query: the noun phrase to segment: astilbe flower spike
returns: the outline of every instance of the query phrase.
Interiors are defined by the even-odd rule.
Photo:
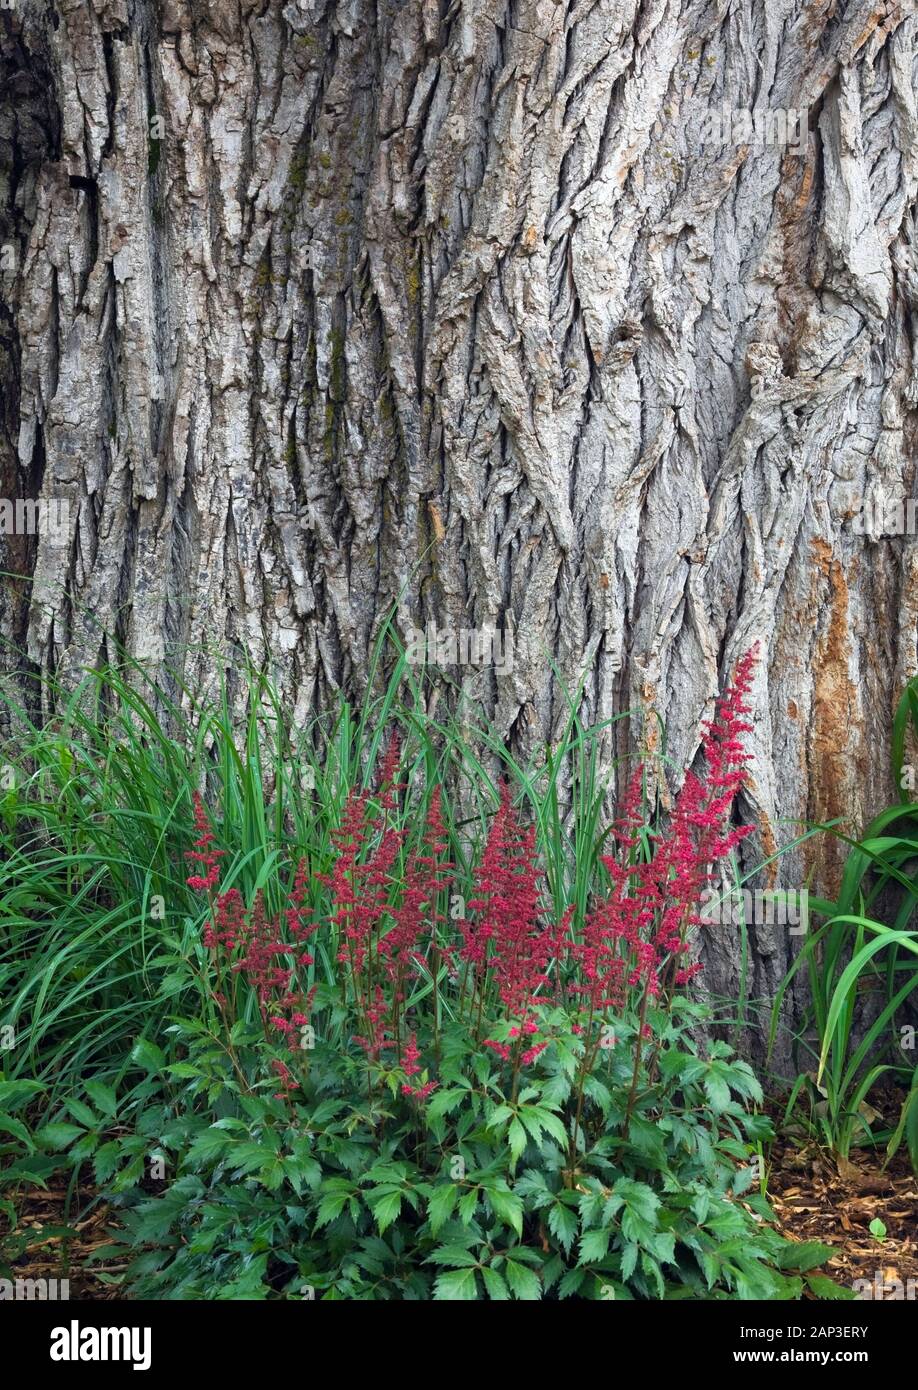
[[[283,918],[291,940],[283,940],[280,917],[270,920],[265,913],[263,896],[259,891],[249,911],[236,888],[212,895],[220,880],[220,859],[224,853],[210,848],[214,839],[202,798],[194,793],[195,825],[198,835],[189,857],[207,867],[207,875],[189,877],[189,886],[210,896],[214,908],[203,929],[203,944],[215,955],[221,987],[227,966],[230,974],[243,977],[254,991],[266,1033],[270,1030],[280,1032],[294,1049],[298,1030],[308,1025],[316,986],[305,993],[294,983],[295,972],[286,961],[293,954],[298,970],[313,964],[314,957],[303,947],[318,925],[310,919],[306,904],[309,876],[306,860],[300,859]],[[285,1064],[275,1060],[273,1066],[282,1088],[281,1096],[300,1085]],[[230,1002],[222,987],[215,992],[215,1000],[224,1011]]]
[[[606,898],[596,903],[588,915],[581,938],[570,947],[579,971],[568,989],[580,996],[582,1008],[592,1017],[621,1009],[628,990],[639,989],[645,1004],[689,982],[702,966],[680,964],[680,959],[690,950],[692,929],[702,924],[699,905],[715,864],[731,852],[755,827],[732,827],[729,818],[734,798],[743,785],[747,760],[741,737],[752,728],[743,718],[757,654],[755,647],[739,660],[732,683],[716,703],[714,718],[704,726],[702,745],[703,771],[697,774],[689,769],[678,795],[667,831],[648,835],[651,854],[641,853],[638,831],[644,822],[641,807],[644,768],[640,765],[631,777],[620,814],[610,834],[617,851],[602,858],[613,887]]]
[[[548,1044],[540,1041],[523,1050],[520,1044],[524,1035],[538,1031],[531,1014],[536,1007],[547,1002],[551,963],[562,955],[570,917],[567,913],[559,927],[543,922],[539,903],[538,870],[534,827],[523,828],[512,806],[509,788],[502,782],[499,803],[475,878],[476,894],[467,905],[472,916],[461,924],[464,944],[460,953],[479,995],[479,1022],[489,981],[493,981],[507,1020],[516,1020],[509,1034],[516,1039],[515,1053],[520,1063],[529,1065]],[[511,1059],[511,1047],[492,1038],[482,1042],[504,1060]]]
[[[192,875],[185,880],[191,888],[197,891],[209,891],[219,882],[220,872],[219,860],[224,856],[224,851],[211,848],[216,837],[212,831],[201,793],[196,790],[192,794],[195,827],[198,833],[194,849],[186,852],[186,858],[207,868],[206,875]]]

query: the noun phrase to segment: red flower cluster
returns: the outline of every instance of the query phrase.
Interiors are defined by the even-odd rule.
[[[417,1044],[415,1034],[412,1034],[403,1051],[402,1068],[407,1076],[417,1075],[421,1070],[419,1063],[420,1054]],[[430,1081],[419,1087],[414,1087],[409,1083],[403,1084],[401,1088],[403,1094],[411,1096],[416,1099],[425,1100],[438,1086],[437,1081]]]
[[[477,915],[461,922],[464,945],[459,956],[469,964],[481,985],[488,972],[496,981],[498,996],[509,1018],[527,1020],[532,1006],[547,1001],[539,992],[550,986],[549,967],[562,953],[568,925],[567,917],[560,926],[542,924],[539,904],[538,871],[534,826],[524,830],[511,804],[509,787],[502,783],[499,803],[475,878],[476,896],[468,902],[469,911]]]
[[[593,905],[575,938],[569,931],[572,908],[557,929],[539,925],[534,832],[521,829],[504,787],[477,875],[478,896],[468,905],[478,916],[462,926],[465,945],[461,953],[482,992],[489,974],[497,981],[498,996],[508,1015],[520,1023],[509,1030],[511,1040],[537,1031],[529,1011],[546,998],[551,961],[562,962],[568,993],[578,1001],[583,1020],[576,1027],[593,1047],[593,1026],[621,1012],[632,989],[647,1002],[686,984],[702,967],[681,962],[691,947],[691,930],[700,924],[699,906],[714,865],[728,855],[753,828],[730,826],[731,806],[744,781],[746,758],[740,736],[751,728],[743,719],[756,653],[754,649],[739,661],[732,684],[716,705],[714,720],[705,726],[702,747],[705,773],[688,772],[665,833],[646,834],[642,802],[645,769],[639,766],[629,782],[621,812],[610,833],[617,852],[602,858],[613,887],[607,896]],[[487,1038],[482,1044],[504,1060],[528,1064],[545,1048],[544,1040],[520,1053],[519,1046]]]
[[[187,858],[206,867],[208,872],[205,876],[193,875],[186,880],[188,885],[197,891],[209,891],[218,883],[220,874],[219,859],[224,856],[224,851],[210,848],[216,837],[211,830],[201,793],[196,790],[192,794],[195,826],[198,833],[194,849],[185,853]]]
[[[556,922],[541,910],[535,828],[523,826],[504,784],[477,871],[467,919],[460,919],[462,976],[460,1013],[469,990],[468,1018],[477,1010],[477,1038],[500,1011],[506,1022],[505,1041],[486,1037],[480,1044],[514,1067],[514,1094],[520,1067],[532,1064],[550,1043],[539,1022],[543,1006],[573,998],[587,1057],[596,1054],[610,1017],[621,1013],[630,997],[639,999],[640,1036],[647,1036],[647,1001],[669,997],[702,967],[686,962],[713,866],[731,852],[751,830],[731,825],[731,807],[745,777],[744,722],[756,651],[744,655],[702,738],[703,772],[687,774],[665,831],[648,832],[643,808],[645,769],[640,766],[629,781],[620,814],[611,829],[612,852],[602,859],[610,881],[609,893],[592,904],[579,931],[572,933],[573,906]],[[387,749],[375,798],[365,791],[349,796],[333,840],[335,856],[329,873],[315,877],[329,889],[346,994],[362,1029],[355,1038],[371,1062],[394,1050],[405,1074],[402,1094],[424,1101],[439,1083],[414,1084],[422,1070],[416,1035],[405,1016],[412,980],[432,975],[436,1049],[440,965],[455,949],[444,940],[442,900],[453,880],[440,789],[432,788],[422,842],[412,847],[399,823],[399,742],[393,737]],[[294,1047],[296,1030],[308,1024],[314,989],[305,995],[297,979],[314,960],[305,945],[316,929],[307,904],[309,879],[306,861],[300,862],[285,912],[269,920],[260,893],[248,910],[236,888],[214,896],[220,877],[220,858],[201,798],[194,795],[196,841],[189,857],[206,871],[187,879],[192,888],[209,893],[214,908],[203,939],[229,973],[243,976],[255,991],[265,1028],[282,1033]],[[297,1084],[285,1062],[273,1063],[283,1094]]]
[[[627,988],[640,987],[652,999],[686,983],[701,969],[701,964],[679,965],[680,959],[691,949],[690,931],[703,922],[698,912],[703,892],[710,882],[713,865],[731,852],[754,828],[730,826],[731,806],[743,783],[747,761],[740,735],[752,729],[741,717],[749,712],[744,700],[750,686],[757,653],[754,648],[739,661],[733,683],[717,702],[714,719],[705,726],[702,748],[707,774],[687,773],[666,834],[651,834],[652,856],[640,856],[638,831],[644,822],[641,807],[644,767],[639,767],[631,779],[621,815],[611,831],[618,853],[602,859],[612,881],[612,892],[588,914],[580,941],[571,944],[571,954],[578,964],[579,979],[568,987],[580,994],[582,1004],[592,1017],[621,1008]]]
[[[345,968],[356,1009],[365,1031],[354,1038],[373,1061],[385,1050],[401,1048],[401,1014],[407,983],[425,963],[424,946],[431,948],[433,971],[437,970],[438,928],[445,918],[438,908],[440,897],[448,888],[454,866],[442,857],[447,845],[439,786],[431,794],[422,846],[405,855],[405,831],[390,822],[401,786],[396,780],[400,750],[397,736],[391,738],[382,767],[376,812],[370,815],[368,794],[351,795],[346,804],[340,830],[332,834],[337,853],[331,873],[318,877],[330,888],[334,904],[332,920],[339,930],[338,960]]]
[[[286,963],[293,955],[299,970],[313,963],[314,957],[302,947],[318,926],[309,919],[306,898],[309,880],[306,860],[299,861],[288,907],[283,915],[289,939],[283,940],[280,917],[269,919],[265,911],[263,895],[259,892],[248,912],[237,888],[213,897],[213,913],[204,926],[203,941],[219,960],[221,980],[224,967],[245,978],[256,994],[265,1030],[272,1028],[287,1037],[292,1049],[296,1047],[296,1032],[307,1025],[316,987],[305,993],[295,983],[296,970]],[[213,839],[203,802],[195,793],[195,823],[200,835],[190,856],[209,868],[206,877],[192,876],[187,881],[192,888],[210,893],[219,885],[221,852],[208,849]],[[298,1084],[283,1063],[273,1063],[284,1091],[295,1089]],[[227,1007],[227,996],[220,990],[214,996],[222,1008]]]
[[[537,1005],[546,1003],[551,985],[550,969],[564,954],[571,912],[566,913],[560,925],[545,924],[540,913],[535,828],[524,829],[512,805],[508,786],[501,784],[499,806],[494,818],[475,879],[476,896],[469,901],[469,911],[475,915],[460,923],[464,942],[460,955],[471,974],[479,995],[479,1012],[489,981],[493,980],[507,1019],[518,1020],[508,1033],[515,1041],[515,1047],[490,1038],[481,1043],[508,1062],[515,1052],[515,1068],[532,1063],[548,1044],[546,1039],[522,1049],[523,1036],[537,1034],[538,1027],[531,1015]]]

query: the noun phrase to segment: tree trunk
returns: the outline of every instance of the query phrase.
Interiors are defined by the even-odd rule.
[[[512,643],[512,660],[457,676],[522,755],[557,736],[568,710],[549,658],[570,690],[584,679],[581,718],[595,723],[627,709],[663,717],[675,766],[692,757],[714,693],[739,653],[760,641],[752,742],[757,764],[744,813],[762,826],[756,848],[767,855],[794,836],[796,817],[861,819],[889,798],[888,733],[893,700],[916,668],[916,538],[860,518],[861,499],[885,488],[911,493],[918,436],[918,25],[913,4],[865,0],[511,0],[348,0],[14,0],[3,0],[0,219],[2,266],[0,494],[68,502],[67,523],[7,538],[0,633],[66,681],[109,653],[112,636],[139,659],[180,669],[194,689],[216,682],[215,644],[270,662],[297,719],[367,679],[370,647],[393,604],[403,638],[430,621],[447,633],[494,627]],[[770,998],[797,946],[784,928],[751,930],[748,993]],[[709,988],[736,997],[743,958],[735,928],[712,928],[704,943]],[[781,862],[784,883],[833,885],[838,853],[819,841]],[[609,761],[635,738],[634,718],[607,739]],[[762,112],[791,114],[765,129]]]

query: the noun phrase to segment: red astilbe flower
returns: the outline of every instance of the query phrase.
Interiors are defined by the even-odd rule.
[[[397,1008],[403,1000],[403,984],[424,960],[421,948],[422,937],[428,936],[433,949],[437,950],[438,927],[445,921],[445,915],[438,910],[438,901],[452,881],[453,863],[442,858],[447,842],[441,807],[441,792],[438,785],[432,792],[426,819],[426,827],[421,851],[412,852],[405,867],[403,887],[398,905],[389,911],[393,925],[378,942],[378,953],[386,973],[393,986],[392,1003]]]
[[[758,653],[757,644],[738,661],[732,682],[716,702],[714,718],[704,726],[702,752],[706,771],[699,777],[689,769],[675,805],[670,832],[660,847],[658,881],[667,901],[653,943],[660,956],[668,955],[674,962],[689,949],[688,933],[703,923],[699,911],[703,891],[710,885],[714,866],[728,856],[754,830],[753,826],[734,827],[729,823],[733,801],[745,782],[747,758],[741,736],[752,731],[752,726],[742,718],[750,712],[744,697],[748,694]],[[699,964],[670,971],[683,984],[702,968]]]
[[[731,827],[729,818],[733,801],[743,784],[747,759],[740,736],[751,728],[741,717],[749,712],[744,700],[750,686],[757,652],[754,648],[739,661],[733,681],[716,703],[714,719],[704,726],[702,749],[705,768],[700,775],[688,771],[665,833],[648,836],[653,850],[651,858],[637,856],[644,768],[639,766],[629,782],[621,814],[611,830],[617,853],[602,858],[613,884],[610,894],[588,914],[581,940],[570,947],[578,968],[577,977],[569,986],[592,1016],[621,1009],[627,989],[636,988],[649,1000],[687,983],[702,967],[679,965],[679,960],[690,948],[690,931],[702,922],[698,909],[714,865],[732,851],[755,827]]]
[[[299,862],[289,900],[290,904],[285,913],[286,922],[290,936],[298,947],[303,947],[306,941],[317,929],[317,923],[310,921],[306,900],[309,881],[308,865],[304,856]],[[314,964],[314,957],[307,951],[303,950],[297,957],[297,964],[302,967]]]
[[[368,793],[351,794],[346,801],[340,829],[331,834],[336,853],[330,874],[317,876],[330,890],[333,902],[332,921],[338,930],[339,946],[337,958],[347,969],[353,1000],[365,1031],[354,1038],[372,1060],[377,1060],[383,1050],[397,1046],[399,988],[387,997],[381,987],[381,978],[399,978],[400,966],[391,959],[394,949],[408,961],[418,933],[415,921],[425,894],[416,881],[421,865],[415,864],[402,910],[390,906],[397,862],[406,832],[390,824],[389,815],[396,810],[396,793],[404,788],[396,781],[400,749],[397,733],[389,740],[380,775],[377,814],[368,814],[370,799]],[[382,946],[394,921],[396,936],[388,948]]]
[[[551,964],[564,950],[570,916],[568,912],[559,926],[541,921],[535,827],[523,828],[512,806],[508,786],[501,784],[499,803],[475,878],[476,896],[469,900],[470,917],[461,924],[464,943],[460,956],[471,972],[479,993],[479,1011],[489,980],[493,980],[507,1019],[516,1021],[511,1031],[521,1063],[529,1064],[547,1047],[547,1041],[535,1042],[524,1051],[521,1046],[523,1036],[538,1032],[532,1013],[538,1005],[547,1002]],[[511,1046],[488,1038],[482,1043],[506,1061],[511,1058]]]
[[[402,1068],[406,1076],[410,1077],[419,1074],[421,1070],[419,1063],[420,1052],[417,1046],[416,1035],[412,1033],[404,1048],[402,1063]],[[439,1083],[435,1081],[429,1081],[418,1088],[407,1082],[402,1085],[401,1090],[404,1094],[420,1100],[425,1100],[437,1087]]]
[[[255,992],[264,1028],[282,1033],[294,1049],[297,1031],[308,1024],[315,992],[315,985],[305,994],[295,982],[295,970],[287,962],[292,954],[299,969],[313,964],[313,956],[302,947],[318,926],[310,920],[306,901],[309,879],[306,859],[299,860],[286,911],[273,920],[267,917],[261,892],[248,910],[239,891],[234,888],[213,897],[213,913],[203,927],[203,944],[214,954],[221,983],[226,972],[242,977]],[[199,833],[190,857],[208,868],[207,875],[188,878],[189,886],[209,893],[219,884],[221,852],[210,849],[213,838],[203,800],[195,793],[195,826]],[[273,1062],[284,1094],[300,1085],[284,1063]],[[226,1009],[229,1001],[221,988],[214,996],[221,1009]],[[281,921],[286,922],[290,940],[283,940]]]
[[[210,848],[216,838],[212,830],[200,791],[195,790],[192,795],[195,827],[198,833],[194,849],[186,852],[185,857],[207,868],[206,876],[194,875],[187,878],[186,883],[194,890],[208,892],[218,884],[220,876],[220,860],[224,855],[224,851]]]

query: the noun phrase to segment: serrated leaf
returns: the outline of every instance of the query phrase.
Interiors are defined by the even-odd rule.
[[[580,1241],[580,1252],[578,1260],[579,1265],[591,1264],[602,1261],[607,1254],[610,1236],[610,1232],[606,1230],[593,1230],[585,1232]]]
[[[514,1162],[518,1161],[528,1143],[526,1131],[518,1119],[514,1118],[509,1127],[508,1138],[511,1155]]]
[[[578,1291],[586,1277],[586,1270],[581,1268],[573,1268],[566,1272],[560,1282],[558,1292],[561,1299],[567,1298]]]
[[[500,1274],[489,1266],[484,1266],[481,1271],[484,1281],[486,1291],[490,1299],[496,1301],[504,1301],[509,1300],[510,1296],[507,1286]]]
[[[555,1202],[548,1210],[548,1226],[551,1233],[559,1242],[565,1250],[569,1253],[576,1235],[579,1223],[575,1212],[562,1202]]]
[[[117,1097],[113,1088],[99,1081],[86,1081],[83,1087],[89,1096],[99,1113],[108,1117],[115,1117],[117,1113]]]
[[[515,1298],[524,1301],[541,1301],[542,1293],[541,1284],[537,1276],[532,1270],[508,1257],[504,1265],[506,1281]]]
[[[476,1266],[478,1262],[468,1249],[458,1244],[449,1244],[438,1247],[428,1256],[426,1262],[464,1268]]]
[[[350,1188],[339,1189],[322,1193],[314,1227],[318,1229],[339,1217],[353,1194]]]
[[[77,1123],[87,1128],[93,1128],[97,1122],[97,1116],[87,1104],[75,1098],[70,1098],[64,1102],[67,1110]]]
[[[34,1151],[35,1147],[28,1130],[23,1123],[5,1112],[0,1112],[0,1133],[8,1133],[25,1145],[29,1151]]]
[[[627,1178],[617,1180],[613,1190],[615,1196],[623,1201],[629,1209],[646,1221],[655,1222],[657,1212],[660,1206],[660,1199],[650,1187],[643,1183]]]
[[[436,1280],[434,1294],[434,1301],[475,1301],[478,1297],[478,1291],[474,1268],[463,1268],[441,1273]]]
[[[484,1190],[497,1217],[514,1230],[518,1238],[522,1239],[523,1213],[523,1205],[521,1200],[512,1192],[495,1187],[486,1187]]]
[[[459,1190],[456,1184],[451,1181],[434,1187],[428,1199],[427,1213],[432,1235],[436,1237],[442,1227],[451,1216],[459,1196]]]
[[[403,1194],[401,1190],[397,1190],[384,1192],[383,1195],[374,1200],[374,1193],[367,1194],[367,1200],[373,1212],[381,1236],[396,1219],[400,1213]]]
[[[164,1054],[158,1046],[147,1038],[141,1038],[137,1042],[131,1052],[131,1059],[144,1070],[153,1073],[158,1073],[165,1067],[166,1061]]]
[[[838,1300],[849,1301],[857,1299],[857,1295],[854,1289],[840,1285],[830,1277],[823,1274],[806,1274],[806,1283],[819,1300]]]
[[[46,1125],[37,1130],[34,1135],[35,1142],[39,1147],[59,1151],[66,1148],[86,1132],[81,1126],[62,1122],[55,1122]]]
[[[777,1256],[776,1263],[781,1270],[806,1271],[825,1263],[837,1253],[832,1247],[817,1241],[805,1241],[803,1242],[794,1242],[784,1247]]]
[[[107,1183],[117,1169],[122,1157],[122,1151],[119,1142],[113,1140],[103,1145],[96,1151],[93,1161],[93,1169],[97,1183],[102,1184]]]
[[[477,1188],[473,1188],[462,1196],[459,1203],[459,1215],[463,1225],[468,1226],[474,1218],[478,1206],[479,1196]]]
[[[42,1092],[44,1088],[40,1083],[29,1080],[2,1080],[0,1084],[0,1104],[5,1112],[10,1113],[14,1112],[36,1095]]]
[[[195,1137],[186,1157],[185,1163],[192,1168],[199,1167],[205,1163],[221,1158],[234,1142],[229,1135],[222,1130],[210,1127]]]

